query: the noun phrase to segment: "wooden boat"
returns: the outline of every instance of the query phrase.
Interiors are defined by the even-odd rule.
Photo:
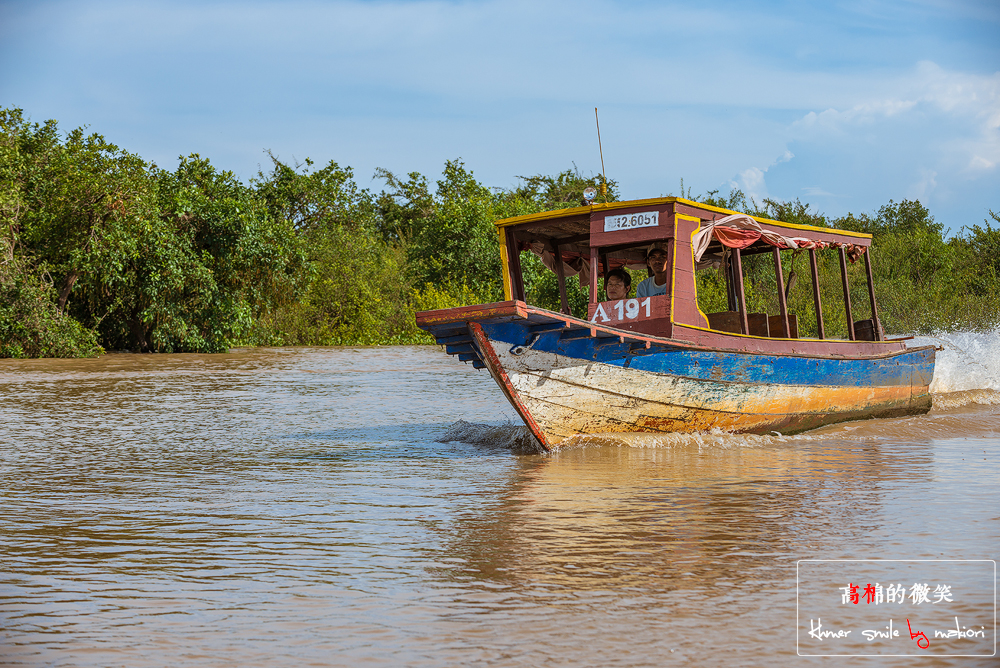
[[[886,339],[880,324],[871,274],[871,235],[850,231],[791,224],[744,215],[681,198],[670,197],[582,206],[497,221],[506,302],[417,313],[417,323],[451,354],[488,370],[520,417],[547,450],[574,435],[616,432],[692,432],[716,429],[742,433],[793,433],[840,421],[923,413],[929,410],[935,347],[907,348],[903,339]],[[808,251],[817,324],[816,338],[798,338],[796,314],[788,312],[784,290],[778,289],[778,314],[747,314],[742,261],[748,254],[771,253],[778,287],[785,285],[781,253]],[[666,293],[641,299],[599,301],[598,277],[619,266],[644,267],[646,248],[660,241],[668,256]],[[832,249],[839,254],[848,340],[825,337],[816,252]],[[558,276],[562,310],[557,312],[526,304],[520,253],[533,250]],[[729,311],[706,314],[698,306],[695,269],[706,264],[721,266],[726,278]],[[854,322],[848,279],[847,261],[863,259],[867,276],[870,319]],[[567,303],[566,278],[577,273],[589,288],[589,320],[572,317]]]

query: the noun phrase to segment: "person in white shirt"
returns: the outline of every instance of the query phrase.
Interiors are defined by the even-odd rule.
[[[637,298],[642,299],[650,296],[666,294],[667,280],[667,265],[668,261],[667,244],[663,242],[654,242],[647,250],[646,263],[653,275],[642,281],[637,288]]]

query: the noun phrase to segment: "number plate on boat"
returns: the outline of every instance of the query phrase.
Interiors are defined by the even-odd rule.
[[[646,227],[658,226],[658,211],[650,211],[605,217],[604,222],[604,231],[607,232]]]
[[[646,297],[641,302],[637,299],[620,300],[616,302],[599,303],[590,322],[599,323],[613,322],[617,323],[629,320],[642,319],[644,309],[644,318],[651,318],[651,297]],[[605,311],[605,305],[609,307]]]

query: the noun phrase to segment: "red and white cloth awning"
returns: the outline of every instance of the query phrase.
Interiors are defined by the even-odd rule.
[[[824,248],[831,245],[825,242],[798,237],[787,237],[772,231],[763,229],[757,221],[745,214],[735,214],[716,220],[703,223],[692,239],[696,263],[701,260],[713,237],[726,247],[743,249],[752,245],[762,238],[768,243],[781,249],[814,248]]]
[[[785,236],[769,230],[763,229],[757,221],[745,214],[735,214],[716,220],[703,223],[698,231],[692,237],[695,261],[700,262],[713,237],[726,247],[742,249],[752,245],[762,238],[771,245],[783,249],[821,249],[831,247],[843,247],[852,263],[864,254],[866,247],[861,245],[835,242],[828,242],[800,237]]]

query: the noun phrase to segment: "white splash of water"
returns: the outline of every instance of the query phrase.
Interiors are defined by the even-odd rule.
[[[934,375],[930,388],[931,393],[937,395],[959,392],[965,392],[985,390],[1000,393],[1000,327],[989,332],[966,332],[944,333],[931,337],[918,337],[909,343],[910,347],[921,345],[942,345],[945,350],[937,352]]]

